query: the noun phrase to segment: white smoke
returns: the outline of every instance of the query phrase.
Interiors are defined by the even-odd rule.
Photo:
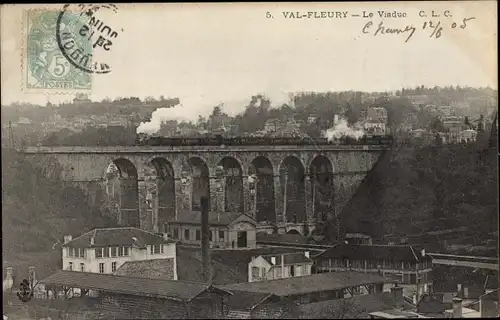
[[[324,137],[325,137],[330,141],[344,137],[350,137],[356,139],[360,138],[366,133],[361,129],[355,129],[350,127],[345,119],[335,119],[334,123],[334,127],[329,129],[324,133]]]
[[[159,131],[161,127],[161,124],[169,120],[186,121],[192,120],[189,116],[190,113],[183,105],[179,104],[178,105],[171,107],[158,108],[152,113],[150,122],[141,122],[135,131],[139,134],[140,133],[153,134]]]

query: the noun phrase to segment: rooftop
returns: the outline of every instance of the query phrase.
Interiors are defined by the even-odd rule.
[[[134,246],[142,248],[146,247],[147,245],[165,243],[176,243],[172,240],[167,240],[162,237],[164,236],[142,230],[132,227],[122,227],[120,228],[100,228],[92,230],[62,245],[64,246],[78,248],[87,248],[113,246]]]
[[[271,293],[280,296],[284,296],[334,290],[358,285],[377,284],[382,284],[389,281],[380,275],[371,273],[349,272],[335,272],[333,273],[325,273],[281,279],[252,282],[239,283],[227,285],[221,287],[227,290],[236,290],[252,292]]]
[[[397,305],[395,296],[390,291],[381,293],[355,296],[351,298],[329,300],[318,302],[300,305],[300,308],[303,318],[324,318],[328,319],[335,318],[358,318],[365,317],[368,313],[393,308]],[[414,307],[405,301],[403,304],[403,309],[410,310]]]
[[[229,294],[231,293],[209,285],[204,283],[170,280],[153,279],[105,274],[71,271],[61,270],[40,281],[41,284],[99,290],[109,292],[132,295],[136,295],[153,297],[179,301],[189,301],[193,299],[201,293],[207,290],[216,290],[224,294]]]
[[[238,219],[243,218],[242,220],[245,220],[254,224],[257,222],[251,217],[247,215],[243,214],[239,212],[218,212],[220,213],[213,212],[209,212],[209,224],[212,225],[226,226]],[[194,211],[180,214],[178,219],[168,221],[169,224],[176,224],[183,223],[188,224],[201,225],[201,211]]]
[[[281,265],[282,263],[282,257],[283,259],[283,265],[289,265],[309,263],[312,264],[313,262],[310,258],[306,257],[304,253],[302,252],[295,252],[291,253],[277,254],[261,255],[262,258],[272,265]],[[275,257],[275,263],[272,262],[272,257]]]
[[[147,278],[151,279],[174,280],[174,264],[175,260],[172,258],[165,259],[156,259],[136,261],[127,261],[119,268],[114,272],[114,275],[136,277]]]
[[[258,242],[272,242],[291,243],[306,244],[308,243],[307,238],[302,235],[298,234],[271,234],[257,233],[256,237]]]
[[[422,256],[421,252],[410,245],[380,245],[358,244],[348,244],[342,243],[325,251],[317,256],[316,258],[321,259],[325,258],[357,260],[375,260],[398,261],[407,261],[416,262],[425,260],[429,260],[433,259],[429,255]]]

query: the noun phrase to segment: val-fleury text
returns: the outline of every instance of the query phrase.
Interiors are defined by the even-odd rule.
[[[287,12],[285,11],[281,13],[285,19],[340,19],[347,18],[348,14],[348,11],[343,12],[337,11],[325,11],[303,12]]]

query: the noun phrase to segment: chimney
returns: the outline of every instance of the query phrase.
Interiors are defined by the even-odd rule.
[[[309,251],[305,251],[304,256],[305,254],[306,258],[310,258],[310,254]]]
[[[165,233],[162,234],[164,240],[169,240],[169,234],[165,232]]]
[[[276,265],[276,257],[272,256],[274,257],[271,257],[271,263],[274,265]]]
[[[93,246],[94,246],[95,240],[93,235],[90,240],[90,245]]]
[[[397,284],[395,286],[391,288],[391,292],[394,300],[395,306],[395,308],[403,308],[404,304],[403,293],[403,287],[402,287]]]
[[[282,273],[281,271],[282,278],[285,278],[284,269],[284,256],[282,253],[281,258],[281,267]]]
[[[454,297],[452,301],[453,318],[462,318],[462,299],[457,297]]]
[[[207,283],[211,283],[211,274],[210,270],[211,266],[210,264],[209,249],[209,234],[210,230],[209,225],[209,216],[208,197],[202,196],[200,200],[201,208],[201,246],[202,252],[203,272]]]
[[[64,237],[64,244],[68,243],[68,242],[72,241],[72,235],[67,235],[65,236]]]
[[[34,288],[35,284],[36,284],[36,279],[35,268],[34,266],[30,266],[28,269],[29,279],[30,288]]]
[[[422,257],[425,257],[426,256],[426,252],[425,249],[422,249],[421,252]]]
[[[13,268],[11,267],[7,267],[6,270],[6,276],[3,282],[3,291],[11,291],[14,283],[13,274]]]

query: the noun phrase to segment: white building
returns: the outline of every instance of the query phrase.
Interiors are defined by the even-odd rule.
[[[136,261],[156,259],[173,259],[173,265],[176,266],[176,242],[167,238],[166,234],[162,235],[152,233],[131,227],[123,227],[121,228],[114,228],[94,229],[74,239],[73,240],[71,235],[64,237],[64,242],[62,249],[63,270],[77,271],[99,273],[113,273],[123,264],[128,261]],[[177,280],[177,272],[175,268],[174,273],[174,279]]]
[[[249,282],[295,277],[311,275],[311,270],[313,262],[309,257],[309,252],[298,252],[270,255],[262,255],[252,258],[251,262],[248,265]]]

